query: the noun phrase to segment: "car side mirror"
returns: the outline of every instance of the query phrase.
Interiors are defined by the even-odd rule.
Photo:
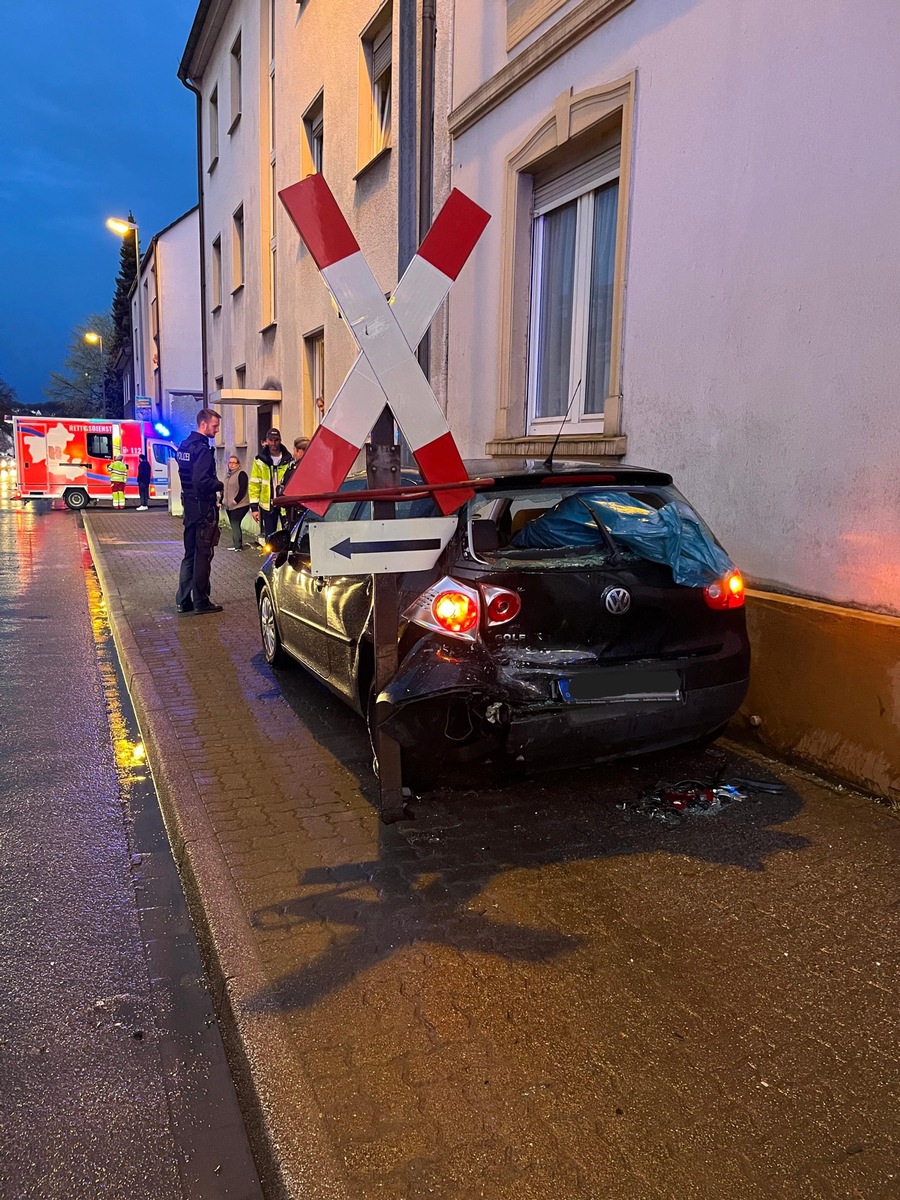
[[[269,553],[273,553],[277,555],[285,554],[288,551],[290,543],[290,534],[284,530],[277,530],[266,539],[265,550]]]

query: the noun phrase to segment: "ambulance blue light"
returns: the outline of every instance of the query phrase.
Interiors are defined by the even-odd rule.
[[[162,437],[170,437],[170,430],[163,423],[157,422],[154,426],[155,431]]]

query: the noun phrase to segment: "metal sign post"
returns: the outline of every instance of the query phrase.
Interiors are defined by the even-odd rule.
[[[360,352],[287,485],[283,500],[304,500],[315,513],[324,514],[342,483],[365,443],[369,489],[399,489],[401,482],[400,448],[395,443],[395,417],[441,512],[447,517],[474,495],[447,420],[414,353],[490,218],[488,214],[455,188],[405,271],[390,300],[386,300],[323,176],[315,173],[278,194],[317,266]],[[398,564],[393,571],[372,569],[375,655],[373,693],[368,708],[380,787],[380,815],[386,823],[403,817],[400,747],[385,732],[376,700],[398,669],[399,592],[396,572],[413,568]],[[375,521],[395,520],[395,498],[372,499]],[[384,546],[402,540],[399,536],[363,544]]]
[[[373,602],[374,676],[368,712],[370,732],[377,765],[380,794],[380,817],[387,824],[404,817],[402,791],[402,767],[400,746],[383,730],[376,698],[396,673],[398,665],[399,607],[397,574],[373,574]],[[366,447],[367,481],[370,488],[385,488],[398,485],[400,478],[400,447],[395,444],[393,420],[389,408],[385,408],[372,430],[370,443]],[[395,517],[394,501],[373,501],[373,518],[389,520]]]

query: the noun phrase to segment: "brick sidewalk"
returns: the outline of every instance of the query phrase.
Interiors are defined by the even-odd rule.
[[[164,512],[86,513],[85,522],[182,875],[209,965],[265,1181],[273,1197],[534,1200],[808,1197],[895,1200],[900,1195],[898,946],[900,821],[868,800],[786,771],[787,793],[750,800],[715,819],[668,828],[615,807],[655,778],[661,762],[606,767],[507,787],[438,793],[414,804],[414,819],[384,828],[377,818],[363,722],[298,670],[275,678],[261,655],[252,584],[260,555],[216,552],[212,596],[227,607],[216,617],[177,617],[173,611],[181,526]],[[672,771],[709,770],[709,761],[672,757]]]

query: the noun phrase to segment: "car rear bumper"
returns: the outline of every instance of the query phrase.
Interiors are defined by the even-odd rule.
[[[749,655],[745,644],[704,663],[689,662],[680,668],[683,685],[675,698],[649,697],[580,702],[548,698],[551,672],[545,673],[542,688],[534,676],[524,681],[501,670],[485,650],[458,655],[442,647],[420,643],[405,660],[397,676],[378,698],[380,706],[391,706],[383,718],[389,734],[410,753],[451,762],[489,760],[536,767],[556,764],[581,765],[675,746],[711,734],[738,711],[748,688]]]

